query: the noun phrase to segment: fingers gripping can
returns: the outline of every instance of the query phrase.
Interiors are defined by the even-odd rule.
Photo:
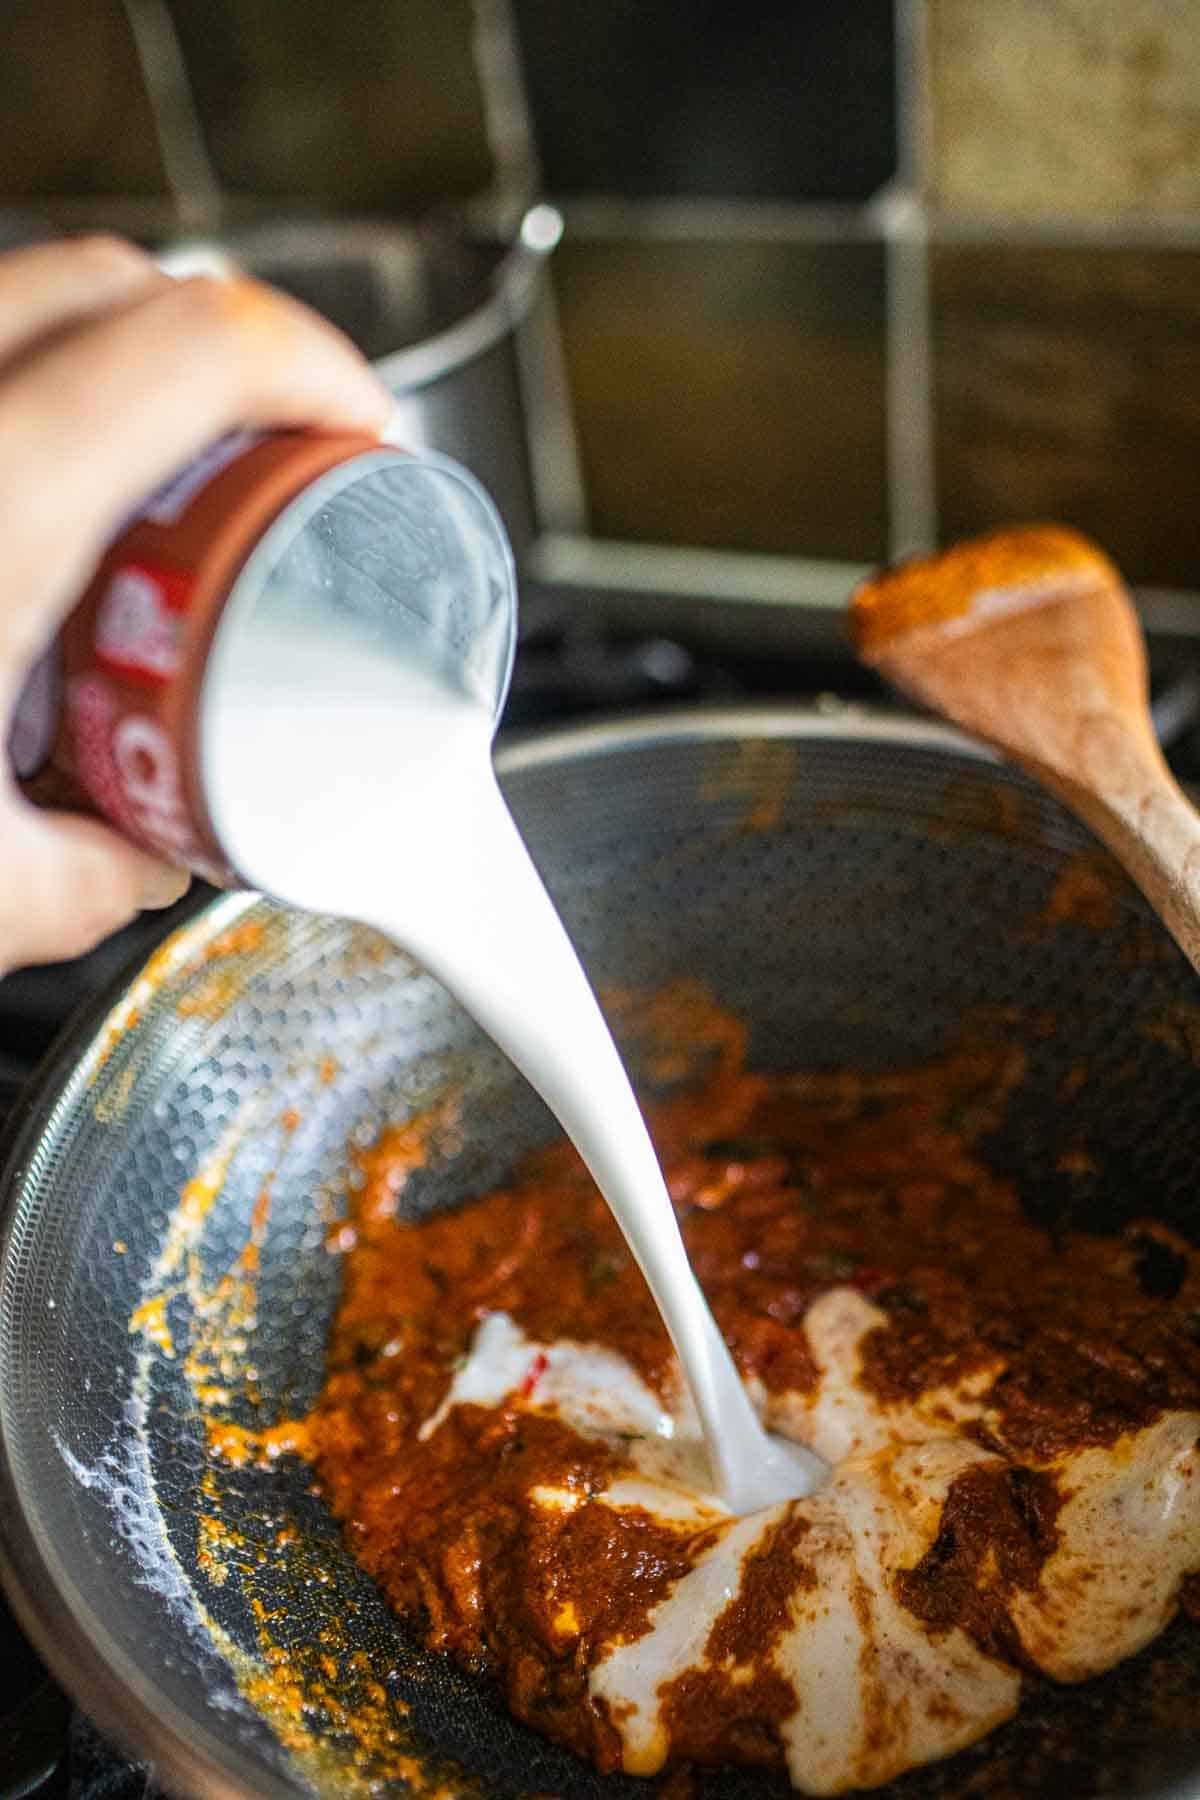
[[[437,516],[440,501],[456,483],[430,481],[439,458],[417,459],[366,436],[283,431],[227,436],[142,503],[111,544],[87,588],[27,680],[10,723],[7,754],[17,782],[34,803],[96,813],[132,840],[224,886],[236,881],[204,792],[200,699],[209,659],[222,619],[248,579],[247,566],[273,529],[285,544],[305,531],[345,540],[348,530],[365,544],[346,576],[363,582],[362,568],[370,557],[373,592],[396,595],[396,583],[411,574],[413,530],[404,513],[423,508],[419,523],[434,540],[461,534],[461,507],[452,526]],[[467,528],[503,536],[487,499],[478,491],[478,509]],[[311,499],[322,485],[331,496],[314,516]],[[471,478],[445,463],[460,483]]]

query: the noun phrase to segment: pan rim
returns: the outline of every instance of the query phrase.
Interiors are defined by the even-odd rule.
[[[156,1782],[167,1791],[199,1800],[287,1800],[302,1790],[205,1725],[186,1716],[158,1689],[152,1674],[124,1654],[39,1534],[30,1500],[20,1489],[4,1435],[0,1430],[0,1577],[19,1622],[56,1680],[88,1716],[139,1760],[151,1764]],[[752,737],[893,743],[986,762],[1001,760],[988,747],[941,722],[858,704],[765,703],[670,708],[515,734],[499,743],[494,763],[500,777],[611,752],[664,743]],[[38,1147],[65,1117],[104,1045],[106,1024],[148,962],[141,952],[109,988],[68,1023],[31,1080],[0,1145],[0,1281],[8,1268],[14,1218],[22,1195],[37,1178]],[[207,899],[171,935],[181,954],[192,952],[269,898],[246,890]],[[1181,1785],[1178,1800],[1197,1790]]]

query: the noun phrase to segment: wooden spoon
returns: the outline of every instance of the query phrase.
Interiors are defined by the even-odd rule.
[[[852,621],[860,657],[913,697],[1007,754],[1060,796],[1112,851],[1147,897],[1192,963],[1200,970],[1200,817],[1172,778],[1157,743],[1150,716],[1145,644],[1131,599],[1114,565],[1082,535],[1059,527],[1031,527],[996,532],[927,558],[913,559],[866,580],[851,597]]]

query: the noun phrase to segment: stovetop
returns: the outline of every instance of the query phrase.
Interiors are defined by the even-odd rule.
[[[697,649],[673,638],[616,634],[575,619],[567,626],[551,607],[530,610],[505,719],[505,729],[520,729],[672,704],[748,700],[817,700],[821,695],[890,705],[873,678],[843,657],[806,654],[793,660]],[[0,1800],[53,1800],[68,1794],[81,1800],[147,1800],[153,1785],[147,1770],[132,1765],[102,1739],[47,1676],[0,1596]],[[27,970],[0,981],[0,1121],[72,1011],[117,980],[123,969],[143,957],[174,921],[160,914],[137,923],[87,958],[52,970]],[[1183,642],[1154,656],[1151,672],[1156,724],[1175,771],[1186,782],[1200,782],[1200,654]]]

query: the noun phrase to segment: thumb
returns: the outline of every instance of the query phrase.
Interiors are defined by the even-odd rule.
[[[84,954],[145,909],[168,907],[186,893],[191,876],[132,845],[97,820],[66,814],[38,812],[10,792],[0,802],[0,972],[32,963],[66,960]]]

